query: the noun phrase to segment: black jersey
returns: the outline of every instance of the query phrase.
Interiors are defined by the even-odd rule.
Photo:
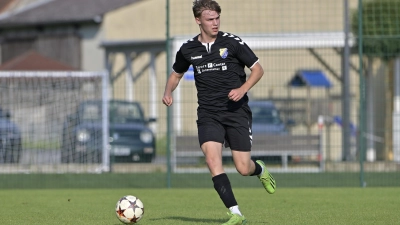
[[[178,73],[185,73],[191,65],[193,65],[195,81],[197,90],[198,104],[200,109],[215,110],[235,110],[248,102],[248,98],[247,93],[240,101],[236,102],[229,100],[228,95],[231,90],[241,87],[246,82],[246,75],[244,70],[244,66],[251,67],[259,60],[253,52],[240,38],[234,35],[220,31],[215,41],[208,50],[198,39],[198,35],[184,43],[176,55],[176,60],[173,66],[173,70]]]

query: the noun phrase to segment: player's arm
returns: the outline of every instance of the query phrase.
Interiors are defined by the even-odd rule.
[[[172,92],[175,90],[184,74],[182,73],[177,73],[173,71],[170,75],[166,84],[163,98],[162,99],[163,104],[164,104],[167,106],[171,106],[173,102]]]
[[[175,62],[173,66],[173,71],[170,75],[167,81],[165,88],[164,95],[162,99],[163,104],[167,106],[171,106],[173,102],[172,92],[175,90],[184,74],[188,69],[191,63],[187,61],[182,53],[181,49],[177,52]]]
[[[250,68],[251,72],[250,75],[246,82],[241,86],[241,89],[244,89],[245,92],[248,92],[262,77],[264,73],[264,71],[260,63],[258,62],[257,62]]]
[[[257,62],[251,67],[250,68],[251,72],[249,77],[245,83],[239,88],[231,90],[231,91],[228,95],[229,99],[233,101],[238,101],[255,85],[262,77],[264,73],[264,71],[260,63],[258,62]]]

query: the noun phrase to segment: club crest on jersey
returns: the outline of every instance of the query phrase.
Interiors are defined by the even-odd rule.
[[[228,49],[226,48],[221,48],[220,50],[219,48],[220,54],[220,55],[224,60],[228,55]]]

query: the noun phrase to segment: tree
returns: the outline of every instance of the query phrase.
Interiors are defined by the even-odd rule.
[[[356,48],[358,48],[362,39],[362,47],[363,53],[368,59],[369,64],[373,62],[373,59],[378,59],[382,60],[390,72],[385,73],[385,98],[386,105],[384,115],[385,121],[384,131],[392,131],[393,121],[393,82],[394,78],[393,73],[393,61],[400,56],[400,0],[362,0],[362,7],[352,13],[352,30],[356,37]],[[383,132],[385,139],[385,147],[383,154],[380,158],[385,159],[390,159],[389,155],[392,151],[392,144],[393,136],[392,132]],[[372,72],[370,69],[366,73],[366,78],[370,81]],[[359,22],[362,21],[362,28],[361,37],[359,37]],[[372,99],[368,99],[366,104],[372,104]],[[369,123],[373,123],[372,118],[369,118]],[[360,18],[360,10],[362,10],[362,18]],[[372,65],[367,65],[369,66],[367,68],[372,68]],[[371,82],[366,82],[370,84]]]
[[[362,27],[363,53],[367,56],[374,58],[379,58],[388,61],[397,57],[400,56],[400,0],[364,0],[362,10]],[[359,35],[359,21],[360,21],[358,8],[352,15],[352,31],[357,36]],[[357,38],[357,47],[361,39]]]

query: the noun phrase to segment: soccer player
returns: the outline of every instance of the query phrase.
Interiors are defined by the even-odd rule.
[[[173,102],[172,93],[191,64],[194,70],[195,83],[197,90],[198,103],[197,114],[198,118],[197,123],[199,144],[204,154],[207,165],[211,174],[214,187],[222,201],[229,210],[230,220],[223,225],[233,225],[246,224],[247,220],[240,211],[227,175],[224,170],[222,160],[222,146],[230,147],[236,170],[243,176],[257,176],[268,193],[273,194],[276,187],[275,180],[267,170],[265,164],[259,160],[255,162],[251,158],[252,133],[251,129],[252,121],[252,113],[248,105],[248,99],[247,92],[260,80],[264,73],[258,58],[248,46],[239,37],[229,33],[219,31],[221,8],[217,2],[212,0],[194,0],[192,10],[201,33],[184,43],[176,54],[173,70],[168,79],[162,101],[167,106],[171,106]],[[251,70],[250,76],[246,80],[245,65]]]

